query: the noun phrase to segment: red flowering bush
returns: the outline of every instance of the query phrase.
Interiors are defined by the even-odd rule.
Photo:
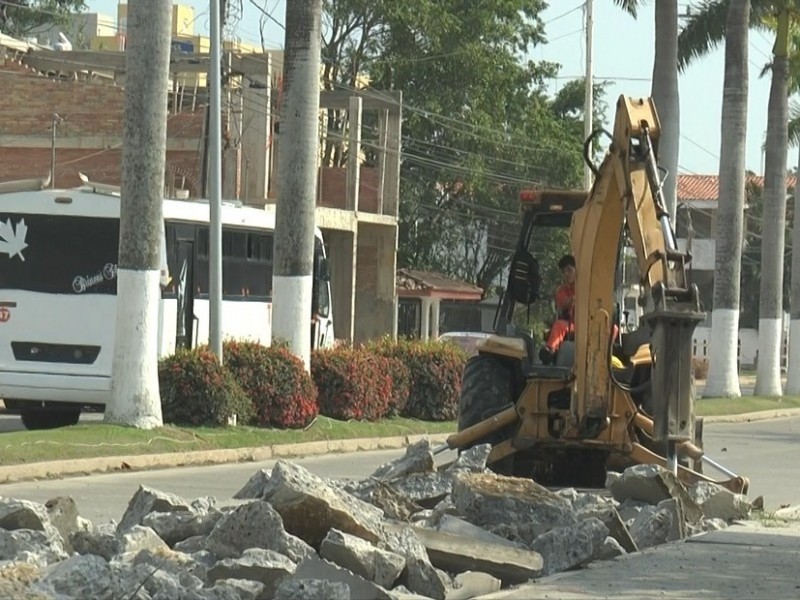
[[[392,394],[392,382],[388,359],[365,350],[342,346],[337,348],[313,351],[311,361],[311,373],[319,393],[320,413],[329,417],[342,420],[364,420],[375,421],[387,416]]]
[[[371,353],[387,358],[388,369],[392,382],[392,389],[387,416],[396,416],[402,414],[406,406],[410,392],[411,376],[410,370],[405,364],[397,351],[398,343],[388,338],[384,338],[379,341],[372,342],[365,347]]]
[[[461,379],[467,356],[461,349],[452,344],[440,342],[426,342],[406,340],[401,340],[396,343],[385,343],[384,351],[404,364],[410,373],[408,400],[400,413],[404,416],[430,421],[442,421],[453,420],[457,417],[461,384]]]
[[[254,342],[240,341],[233,341],[224,343],[224,363],[251,401],[254,413],[253,422],[261,427],[292,428],[303,428],[310,424],[318,414],[317,391],[313,381],[305,369],[302,361],[288,350],[285,346],[277,345],[266,347]]]
[[[178,350],[174,355],[163,358],[159,363],[159,383],[163,418],[166,423],[185,426],[225,426],[235,414],[238,423],[245,423],[251,420],[253,411],[251,402],[228,370],[221,366],[214,355],[204,348],[189,350]]]

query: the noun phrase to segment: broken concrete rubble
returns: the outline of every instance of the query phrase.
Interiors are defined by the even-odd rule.
[[[746,515],[751,506],[743,499],[711,483],[687,487],[660,468],[635,466],[608,480],[612,495],[605,491],[549,490],[530,480],[499,476],[485,469],[489,446],[475,446],[448,466],[436,468],[428,442],[412,445],[401,459],[383,465],[367,480],[344,482],[319,478],[293,462],[279,461],[272,470],[258,470],[233,499],[198,498],[191,500],[143,486],[134,494],[120,522],[94,525],[81,518],[71,498],[56,498],[45,505],[0,497],[0,596],[53,598],[129,598],[133,600],[251,600],[315,598],[397,600],[462,600],[545,575],[575,568],[726,525],[726,521]]]

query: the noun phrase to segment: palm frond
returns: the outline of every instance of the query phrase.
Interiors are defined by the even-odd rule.
[[[642,0],[614,0],[614,3],[636,19],[637,15],[637,10],[639,6],[642,2]]]
[[[704,0],[690,15],[679,35],[678,42],[678,56],[679,70],[683,70],[694,60],[708,54],[724,40],[725,34],[727,11],[730,0]]]

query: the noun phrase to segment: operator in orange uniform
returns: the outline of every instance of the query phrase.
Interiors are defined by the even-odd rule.
[[[545,364],[551,364],[560,345],[568,335],[574,331],[574,308],[576,269],[575,258],[571,255],[565,255],[560,259],[558,266],[562,274],[563,284],[555,291],[555,302],[557,313],[557,318],[550,331],[546,345],[541,350],[539,354],[540,360]]]

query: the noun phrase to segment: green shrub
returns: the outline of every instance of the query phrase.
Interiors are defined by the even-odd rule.
[[[457,417],[462,375],[467,356],[462,350],[453,344],[440,342],[427,342],[408,340],[400,340],[396,342],[385,340],[380,342],[381,352],[400,360],[408,369],[410,376],[408,400],[401,412],[403,416],[432,421],[440,421],[453,420]]]
[[[318,414],[317,390],[310,376],[306,371],[302,361],[282,345],[264,346],[254,342],[244,341],[231,341],[224,344],[224,363],[252,402],[254,416],[252,422],[261,427],[292,428],[303,428],[310,424]]]
[[[219,364],[215,356],[206,348],[189,350],[178,350],[174,355],[163,358],[159,363],[159,381],[163,418],[165,422],[183,426],[226,426],[235,414],[238,423],[245,423],[251,421],[253,410],[250,400],[228,370]]]
[[[372,342],[365,346],[366,350],[377,355],[385,357],[388,361],[388,369],[392,382],[392,389],[387,416],[398,416],[404,412],[409,396],[411,381],[411,374],[409,369],[405,364],[396,349],[398,344],[389,338],[385,338],[379,341]]]
[[[392,392],[392,381],[390,373],[389,359],[365,350],[343,346],[338,348],[318,350],[312,353],[311,372],[319,393],[320,413],[328,417],[343,420],[362,420],[377,421],[386,416],[389,410]]]

